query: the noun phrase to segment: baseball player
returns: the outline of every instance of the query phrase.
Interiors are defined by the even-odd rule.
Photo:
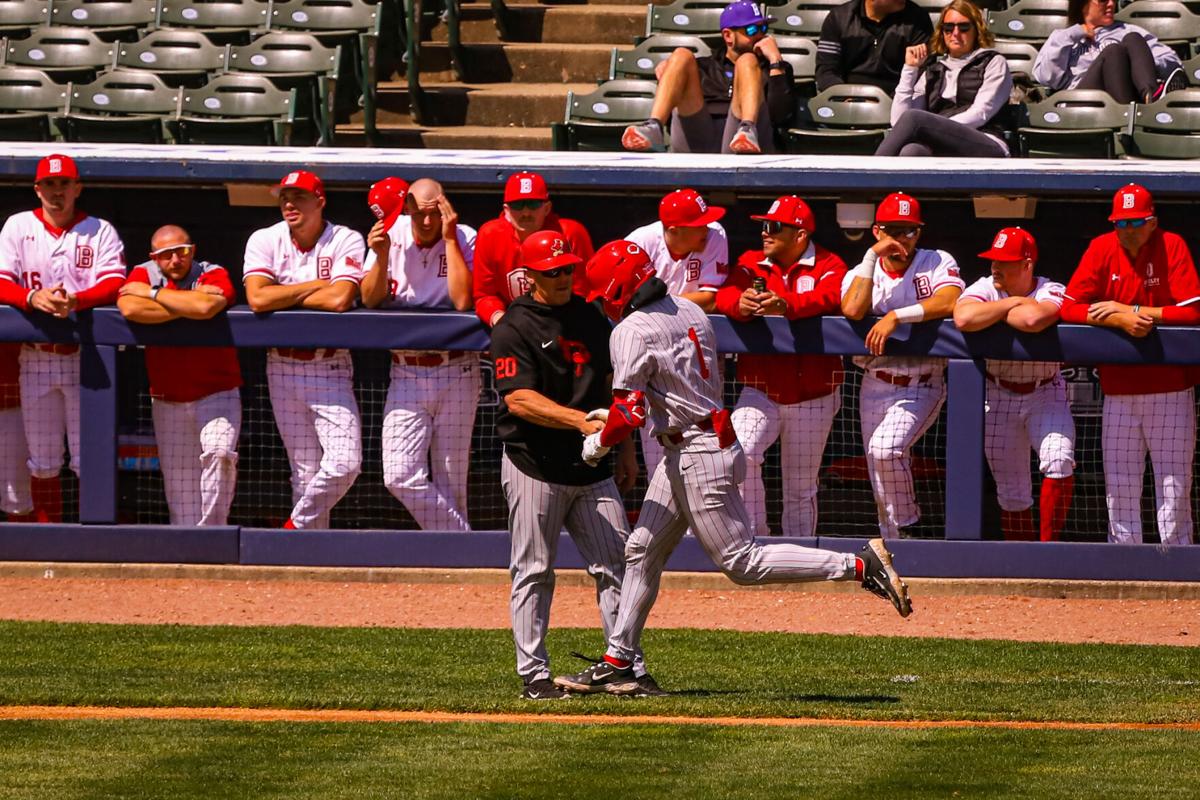
[[[611,404],[603,429],[585,436],[583,459],[594,462],[648,421],[650,430],[666,447],[666,457],[651,478],[639,522],[626,545],[626,571],[619,612],[604,658],[576,675],[557,677],[555,683],[568,691],[644,695],[633,660],[639,649],[641,633],[658,591],[663,565],[689,526],[714,563],[733,581],[741,585],[826,580],[860,580],[865,588],[889,600],[903,617],[912,612],[906,587],[893,568],[882,539],[872,539],[857,556],[781,543],[759,544],[750,533],[751,522],[737,488],[745,471],[745,458],[722,402],[721,382],[716,370],[716,336],[705,312],[693,302],[669,294],[666,284],[655,276],[650,257],[633,242],[619,241],[604,245],[588,265],[588,284],[615,325],[609,343],[614,369]]]
[[[33,505],[27,461],[29,453],[25,438],[20,406],[20,392],[19,381],[21,344],[0,342],[0,507],[9,522],[49,521],[48,519],[38,520],[33,514]]]
[[[393,351],[389,390],[385,404],[382,437],[384,481],[390,492],[405,506],[421,528],[446,531],[467,531],[467,482],[471,439],[481,382],[478,353],[460,351]],[[368,253],[362,285],[363,304],[370,308],[436,308],[466,310],[471,308],[471,264],[474,256],[475,230],[458,222],[458,216],[439,183],[428,178],[415,181],[405,194],[386,179],[371,188],[370,206],[390,209],[368,233]],[[405,196],[411,212],[404,215]]]
[[[1031,540],[1037,536],[1032,514],[1033,499],[1028,456],[1030,446],[1038,456],[1042,479],[1040,495],[1040,540],[1058,540],[1072,500],[1075,432],[1060,363],[988,359],[984,449],[996,485],[1004,537],[1011,540]],[[991,262],[991,272],[966,288],[954,310],[954,322],[961,331],[978,331],[1003,321],[1021,332],[1037,333],[1058,322],[1065,287],[1034,273],[1038,250],[1033,235],[1020,228],[1004,228],[996,236],[990,249],[979,256]]]
[[[361,468],[361,434],[359,413],[352,385],[353,367],[349,351],[334,348],[308,349],[281,347],[270,350],[267,362],[268,388],[276,422],[290,461],[294,506],[284,528],[328,528],[332,509],[351,487]],[[358,297],[365,247],[361,233],[324,220],[325,190],[317,175],[302,170],[288,173],[274,190],[284,221],[254,232],[246,244],[243,277],[248,303],[256,313],[297,308],[342,312],[350,309]]]
[[[908,194],[892,193],[879,204],[872,232],[877,241],[859,264],[843,278],[841,308],[847,318],[858,321],[869,313],[881,316],[864,339],[870,356],[854,358],[854,363],[864,370],[860,394],[860,416],[866,461],[877,506],[881,534],[885,539],[901,537],[902,529],[916,523],[919,517],[911,469],[910,449],[935,421],[945,399],[944,360],[935,358],[884,356],[886,341],[893,336],[906,337],[910,324],[950,317],[964,286],[956,260],[944,251],[917,248],[923,226],[919,202]]]
[[[473,270],[473,296],[477,315],[486,325],[494,326],[502,316],[510,303],[530,290],[531,282],[520,262],[520,246],[527,238],[538,231],[547,230],[560,233],[574,254],[585,260],[593,253],[592,241],[585,227],[577,221],[560,217],[554,213],[545,180],[536,173],[519,171],[508,178],[505,188],[503,210],[498,218],[487,222],[479,229]],[[583,294],[581,269],[576,278],[575,292]]]
[[[633,448],[622,447],[615,469],[608,459],[597,459],[594,465],[582,463],[578,437],[599,431],[604,424],[587,410],[603,408],[609,397],[608,323],[600,312],[572,291],[573,273],[582,262],[558,231],[541,231],[528,238],[521,247],[521,265],[530,271],[533,291],[515,299],[492,333],[491,352],[495,360],[497,388],[504,400],[504,410],[496,425],[504,447],[500,478],[509,507],[512,579],[511,610],[518,674],[524,681],[523,698],[538,700],[564,697],[566,693],[551,681],[545,638],[554,586],[553,565],[560,531],[565,526],[583,557],[596,584],[603,628],[609,632],[616,618],[624,565],[623,556],[628,527],[618,484],[628,490],[637,474]]]
[[[1147,451],[1153,466],[1159,536],[1162,545],[1191,544],[1194,534],[1190,502],[1196,423],[1193,394],[1198,372],[1195,367],[1175,365],[1126,366],[1101,364],[1099,371],[1104,398],[1102,417],[1102,444],[1109,524],[1109,541],[1139,544],[1143,539],[1140,504]],[[1200,325],[1200,282],[1187,245],[1180,236],[1159,229],[1152,196],[1144,187],[1131,183],[1115,192],[1110,218],[1116,230],[1093,239],[1067,287],[1062,312],[1063,321],[1117,328],[1140,339],[1157,325]]]
[[[42,204],[36,209],[11,215],[0,230],[0,301],[21,309],[65,318],[72,312],[114,303],[125,275],[124,247],[112,225],[77,209],[76,203],[83,187],[76,164],[68,155],[54,154],[41,159],[37,167],[34,188]],[[63,438],[66,434],[70,469],[78,475],[80,434],[79,385],[79,349],[77,345],[26,344],[20,354],[21,404],[33,498],[38,517],[51,521],[61,520],[61,493],[58,477],[64,463]]]
[[[816,531],[818,474],[826,442],[839,407],[843,364],[839,356],[742,354],[737,360],[738,380],[744,385],[731,416],[734,429],[746,455],[747,469],[741,492],[750,518],[752,535],[768,535],[762,467],[767,448],[780,439],[783,508],[782,529],[785,536],[814,536]],[[762,249],[744,252],[715,299],[719,311],[740,322],[775,315],[796,319],[836,313],[839,308],[841,283],[847,268],[841,258],[812,241],[816,221],[808,204],[794,195],[777,198],[766,213],[750,217],[762,223]]]
[[[156,441],[172,525],[213,526],[226,525],[234,495],[237,473],[237,447],[241,421],[240,388],[242,381],[235,347],[146,347],[145,352]],[[142,324],[159,324],[176,319],[211,319],[236,301],[236,293],[224,267],[195,259],[196,247],[187,231],[176,225],[165,225],[153,233],[148,261],[133,268],[120,292],[118,306],[125,319]]]

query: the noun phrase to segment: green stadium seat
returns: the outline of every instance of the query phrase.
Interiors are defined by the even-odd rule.
[[[890,126],[891,98],[881,88],[865,85],[839,84],[829,88],[810,99],[800,101],[795,125],[784,133],[789,152],[813,154],[873,154]]]
[[[202,30],[208,38],[217,44],[248,44],[255,34],[266,32],[268,26],[270,3],[264,0],[160,0],[157,26],[167,28],[186,28]]]
[[[86,28],[96,33],[98,37],[107,42],[137,40],[140,32],[149,28],[155,23],[157,14],[157,0],[53,0],[50,5],[50,17],[52,25]]]
[[[34,28],[48,24],[49,16],[49,4],[44,0],[0,0],[0,37],[15,39],[25,38]]]
[[[1,66],[0,71],[0,140],[11,141],[50,141],[56,138],[57,130],[55,122],[66,106],[67,86],[55,82],[45,73],[35,68],[15,66]]]
[[[178,110],[181,89],[170,87],[155,74],[144,70],[115,69],[101,74],[93,83],[70,86],[67,109],[59,124],[65,140],[75,142],[131,142],[159,144],[169,140],[167,122]]]
[[[1149,158],[1176,159],[1200,159],[1200,89],[1190,88],[1171,92],[1152,104],[1137,106],[1134,120],[1133,137],[1134,148],[1138,155]]]
[[[1018,129],[1019,148],[1022,155],[1032,157],[1104,158],[1111,159],[1123,154],[1133,118],[1133,106],[1118,103],[1105,92],[1098,90],[1068,90],[1058,92],[1046,100],[1028,106],[1029,124]]]
[[[122,68],[150,71],[159,76],[167,85],[176,87],[185,86],[196,88],[204,85],[211,76],[226,68],[229,56],[229,45],[215,45],[200,31],[177,29],[160,29],[151,32],[136,42],[119,44],[115,64]]]
[[[1193,86],[1200,86],[1200,55],[1194,55],[1190,58],[1182,63],[1188,82]]]
[[[1067,0],[1020,0],[1005,10],[988,12],[987,16],[989,28],[996,38],[1001,39],[1043,42],[1056,30],[1067,26]]]
[[[1014,77],[1020,75],[1032,80],[1033,69],[1038,53],[1038,48],[1027,42],[1005,41],[997,41],[993,47],[1007,60],[1011,72]]]
[[[658,63],[668,58],[675,49],[682,47],[689,49],[698,56],[712,55],[712,49],[706,41],[698,36],[665,34],[655,34],[643,40],[632,49],[624,50],[613,47],[610,62],[609,79],[655,79],[655,68]]]
[[[815,92],[815,72],[817,45],[814,40],[806,37],[785,35],[775,35],[775,40],[780,50],[783,60],[791,65],[793,73],[793,80],[803,96],[812,96]]]
[[[678,0],[667,5],[648,5],[645,35],[648,37],[657,33],[668,33],[698,35],[702,36],[718,34],[720,30],[719,19],[729,0]]]
[[[261,145],[280,145],[285,146],[309,144],[316,138],[316,124],[312,118],[303,116],[299,110],[298,89],[282,90],[275,86],[267,76],[229,73],[218,76],[199,89],[182,89],[181,112],[171,124],[175,140],[182,144]]]
[[[844,4],[844,0],[794,0],[779,7],[768,9],[769,15],[777,19],[771,26],[772,31],[779,34],[818,38],[826,16],[833,8]]]
[[[114,46],[101,40],[90,30],[82,28],[56,27],[49,26],[34,29],[28,37],[18,41],[6,40],[4,47],[4,64],[34,67],[44,72],[56,81],[63,83],[74,81],[92,81],[100,69],[111,65],[114,57]]]
[[[577,96],[572,92],[568,92],[564,122],[553,125],[554,149],[576,151],[621,151],[620,139],[625,128],[632,123],[642,122],[649,117],[657,85],[655,81],[626,79],[608,81],[589,94]]]
[[[318,110],[317,117],[321,126],[321,144],[332,145],[334,136],[334,103],[338,82],[338,69],[341,58],[341,47],[326,48],[311,34],[290,32],[272,32],[259,37],[249,45],[232,48],[228,61],[228,71],[236,73],[255,73],[269,76],[276,85],[284,89],[296,88],[308,94],[311,107]]]
[[[1194,13],[1182,3],[1174,0],[1138,0],[1119,11],[1115,16],[1118,21],[1137,25],[1147,30],[1168,46],[1188,45],[1200,36],[1200,16]]]

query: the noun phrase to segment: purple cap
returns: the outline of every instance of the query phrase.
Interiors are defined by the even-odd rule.
[[[735,0],[723,10],[720,19],[720,29],[728,29],[739,28],[754,24],[759,24],[773,22],[774,18],[768,17],[765,12],[765,7],[760,3],[749,0]]]

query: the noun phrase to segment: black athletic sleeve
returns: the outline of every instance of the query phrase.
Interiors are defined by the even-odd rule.
[[[511,322],[513,316],[510,312],[504,316],[493,330],[491,340],[491,352],[494,363],[497,390],[502,396],[519,389],[529,389],[542,392],[542,384],[539,365],[530,343],[525,339]]]

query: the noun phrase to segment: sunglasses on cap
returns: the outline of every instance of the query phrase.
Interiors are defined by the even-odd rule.
[[[886,235],[894,239],[907,239],[915,237],[920,231],[920,227],[914,226],[904,226],[882,225],[879,227]]]
[[[1114,226],[1119,229],[1133,228],[1134,229],[1142,227],[1148,223],[1152,217],[1146,217],[1142,218],[1117,220],[1114,222]]]
[[[780,233],[786,228],[799,231],[800,229],[795,226],[790,226],[776,220],[764,220],[762,223],[762,233],[766,235],[776,235]]]
[[[177,254],[182,257],[190,255],[193,251],[195,245],[189,244],[169,246],[151,251],[149,255],[153,257],[171,256]]]
[[[568,276],[572,275],[575,269],[575,265],[568,265],[560,267],[542,271],[539,273],[544,277],[553,279],[562,276]]]
[[[744,32],[746,36],[751,37],[761,34],[766,34],[768,31],[768,24],[764,23],[755,23],[741,28]]]
[[[960,22],[956,23],[952,22],[943,22],[943,32],[946,34],[957,31],[959,33],[964,34],[971,31],[974,27],[973,22]]]
[[[528,200],[518,200],[507,203],[507,206],[514,211],[526,211],[535,210],[541,207],[545,201],[538,199],[532,199]]]

